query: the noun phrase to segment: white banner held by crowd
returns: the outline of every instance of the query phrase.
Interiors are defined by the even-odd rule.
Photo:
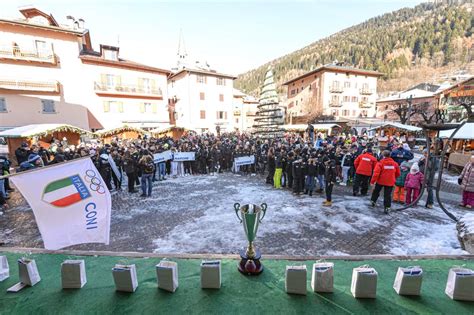
[[[173,161],[178,161],[176,162],[183,161],[194,161],[195,159],[195,152],[175,152],[173,157]]]
[[[254,164],[255,162],[255,156],[253,155],[249,156],[236,157],[234,160],[235,166],[238,167],[240,166]]]
[[[112,170],[115,174],[118,179],[121,180],[122,176],[121,177],[121,173],[111,155],[108,155],[108,161],[112,169]]]
[[[65,163],[12,176],[11,180],[28,202],[32,209],[46,249],[54,250],[77,244],[88,243],[109,243],[111,212],[111,199],[110,194],[102,178],[89,157]]]
[[[167,161],[172,159],[173,157],[171,150],[168,150],[161,153],[157,153],[153,155],[154,159],[154,163],[159,163]]]

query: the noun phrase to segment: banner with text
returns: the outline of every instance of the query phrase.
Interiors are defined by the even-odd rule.
[[[161,153],[157,153],[153,155],[154,159],[154,163],[159,163],[167,161],[172,159],[173,157],[172,152],[169,150],[168,150]]]
[[[254,164],[255,162],[255,156],[253,155],[249,156],[236,157],[234,160],[235,166],[238,167],[240,166]]]
[[[90,158],[86,158],[24,173],[11,177],[11,180],[28,202],[32,209],[46,249],[54,250],[77,244],[90,243],[100,243],[109,244],[111,212],[111,200],[110,193],[102,178]]]
[[[176,162],[183,161],[194,161],[195,159],[195,152],[175,152],[173,157],[173,161],[178,161]]]

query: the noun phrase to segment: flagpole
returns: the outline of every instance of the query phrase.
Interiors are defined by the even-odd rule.
[[[70,163],[86,159],[90,159],[91,158],[90,156],[86,156],[86,157],[77,158],[72,160],[67,161],[58,163],[57,164],[49,165],[28,170],[11,174],[0,176],[0,179],[3,179],[25,174],[34,172],[47,169],[52,168]]]

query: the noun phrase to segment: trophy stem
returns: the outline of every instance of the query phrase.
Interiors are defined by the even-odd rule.
[[[246,253],[247,257],[250,259],[254,258],[256,253],[255,254],[255,249],[253,245],[253,242],[249,242],[249,244],[247,248]]]

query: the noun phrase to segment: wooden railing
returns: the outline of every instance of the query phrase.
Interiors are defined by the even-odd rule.
[[[359,107],[362,108],[370,108],[374,106],[374,103],[364,102],[365,101],[360,101],[359,103]]]
[[[44,81],[28,80],[22,79],[20,80],[16,79],[4,78],[0,78],[0,89],[17,90],[26,91],[49,92],[59,92],[59,82],[55,81]]]
[[[338,101],[330,101],[329,106],[332,107],[342,107],[342,102]]]
[[[45,63],[56,64],[57,62],[56,56],[52,50],[43,51],[31,50],[23,49],[19,47],[4,46],[0,46],[0,59],[17,60],[33,62]]]
[[[111,86],[100,82],[95,82],[94,87],[96,92],[99,93],[126,94],[137,95],[162,96],[162,92],[161,88],[157,88],[153,89],[137,85],[123,84]]]
[[[361,88],[359,91],[360,94],[363,95],[372,95],[374,93],[373,89],[365,88]]]
[[[335,85],[333,85],[329,87],[329,91],[333,93],[342,93],[343,91],[343,87],[341,86]]]

